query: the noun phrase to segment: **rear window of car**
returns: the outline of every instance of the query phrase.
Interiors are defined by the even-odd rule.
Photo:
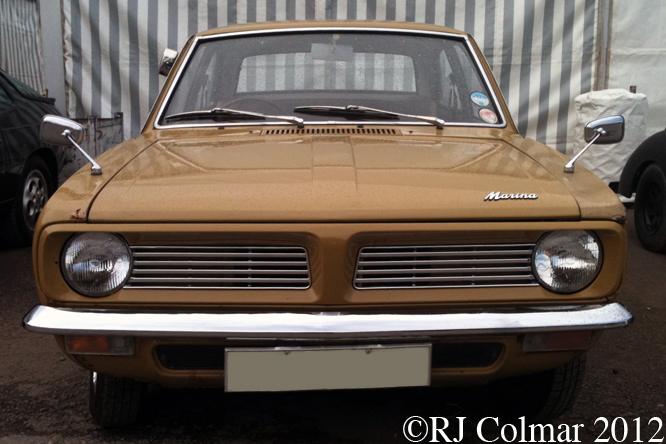
[[[37,91],[25,83],[5,73],[3,74],[10,82],[15,89],[21,94],[28,97],[36,98],[40,99],[44,97]]]
[[[352,53],[349,61],[338,61],[315,59],[312,54],[300,52],[246,57],[242,63],[236,92],[275,91],[338,90],[416,92],[413,59],[409,56],[379,53]]]

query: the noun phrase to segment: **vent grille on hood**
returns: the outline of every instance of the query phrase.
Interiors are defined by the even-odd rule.
[[[262,131],[262,135],[348,135],[346,134],[355,135],[361,134],[380,135],[401,135],[401,131],[391,128],[293,128],[289,129],[267,129]]]
[[[396,246],[363,247],[359,252],[354,282],[354,287],[358,289],[429,288],[528,286],[537,285],[531,266],[534,244],[492,244],[488,245]]]
[[[126,288],[169,288],[192,289],[306,289],[310,287],[311,280],[307,250],[302,247],[265,246],[132,246],[133,266],[132,273]]]

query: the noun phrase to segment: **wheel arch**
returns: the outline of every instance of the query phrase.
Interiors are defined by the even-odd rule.
[[[652,164],[657,164],[666,174],[666,129],[653,135],[642,142],[629,158],[622,172],[618,189],[619,193],[627,197],[631,197],[636,190],[641,177],[644,171]]]

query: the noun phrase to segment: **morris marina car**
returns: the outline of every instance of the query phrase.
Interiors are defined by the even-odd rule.
[[[52,334],[65,354],[90,372],[90,406],[93,419],[109,427],[135,421],[146,382],[172,386],[224,387],[227,391],[276,391],[484,384],[498,379],[519,378],[512,398],[522,398],[534,418],[549,419],[570,407],[583,378],[585,354],[603,329],[627,325],[633,317],[617,300],[626,263],[625,209],[613,192],[591,173],[554,150],[518,134],[490,70],[473,39],[465,33],[426,24],[321,21],[238,25],[196,34],[176,58],[164,60],[168,77],[140,136],[119,145],[70,178],[48,203],[35,229],[34,264],[40,303],[23,320],[29,331]],[[46,117],[41,137],[64,144],[76,144],[83,129],[64,118]],[[616,116],[589,123],[587,137],[591,143],[617,142],[623,135],[623,118]]]

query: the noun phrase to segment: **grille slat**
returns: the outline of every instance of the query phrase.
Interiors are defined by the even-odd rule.
[[[403,246],[375,246],[362,248],[359,252],[354,281],[355,288],[360,289],[427,288],[503,287],[508,286],[531,286],[538,285],[532,271],[531,264],[534,244],[486,244],[482,245]]]
[[[514,272],[523,271],[527,272],[531,271],[531,267],[468,267],[464,268],[429,268],[393,269],[389,271],[394,274],[406,274],[431,273],[453,274],[469,272],[470,273],[482,271],[485,272]],[[379,270],[358,270],[356,275],[386,274],[386,269],[381,269]]]
[[[133,254],[135,258],[152,257],[166,258],[173,257],[179,258],[182,257],[190,257],[195,258],[204,257],[208,258],[213,257],[247,257],[250,262],[254,257],[260,260],[263,258],[273,258],[296,257],[305,257],[305,254],[293,253],[254,253],[232,252],[138,252]]]
[[[199,289],[306,289],[312,285],[307,251],[304,247],[258,246],[135,246],[131,247],[133,259],[133,270],[126,288],[166,288]]]
[[[381,266],[386,265],[419,265],[423,264],[425,265],[432,264],[436,265],[445,264],[453,265],[482,264],[499,264],[508,263],[512,264],[519,263],[531,263],[531,258],[516,258],[514,259],[478,259],[456,260],[416,260],[408,261],[404,260],[392,261],[365,261],[363,265],[377,265]]]
[[[507,281],[522,280],[526,279],[524,275],[483,275],[481,276],[435,276],[419,277],[415,276],[409,277],[374,278],[357,278],[356,281],[360,283],[371,282],[403,282],[436,281],[480,281],[497,280],[501,279]]]
[[[135,258],[134,264],[156,266],[190,266],[194,265],[205,266],[215,265],[226,266],[246,266],[244,265],[263,266],[296,266],[300,265],[305,266],[304,261],[259,261],[255,260],[237,261],[212,261],[202,260],[198,261],[192,260],[174,260],[168,261],[136,260]]]
[[[164,283],[191,283],[214,282],[261,282],[281,282],[290,283],[309,282],[309,278],[269,278],[247,277],[221,278],[223,277],[140,277],[131,277],[130,282]]]
[[[377,253],[362,253],[360,257],[401,257],[408,256],[415,257],[432,256],[435,254],[440,257],[453,256],[484,256],[488,255],[495,256],[509,256],[525,254],[530,254],[532,250],[515,250],[513,251],[445,251],[434,253],[433,251],[419,252],[399,252]]]
[[[168,275],[172,276],[176,274],[199,275],[214,275],[237,274],[275,274],[275,270],[265,269],[239,270],[217,269],[189,269],[185,270],[171,269],[137,269],[132,273],[135,275]],[[307,274],[307,269],[303,268],[302,269],[288,270],[283,269],[279,270],[280,274]]]

